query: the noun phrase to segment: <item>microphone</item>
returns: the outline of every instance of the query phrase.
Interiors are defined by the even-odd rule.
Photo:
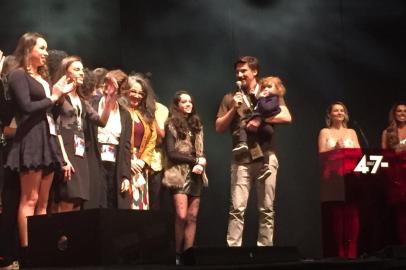
[[[369,148],[369,142],[364,133],[363,130],[359,124],[356,120],[352,120],[353,125],[357,128],[360,133],[365,146],[367,147],[365,148]]]
[[[237,82],[236,80],[236,84],[239,91],[243,90],[242,89],[241,86],[242,88],[242,83],[239,79]]]
[[[238,91],[240,91],[242,94],[242,87],[241,89],[242,85],[242,83],[239,79],[237,82],[236,80],[236,84]],[[237,104],[238,106],[242,105],[242,103],[240,100]]]

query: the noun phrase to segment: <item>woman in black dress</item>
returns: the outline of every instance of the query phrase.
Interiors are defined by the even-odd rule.
[[[180,254],[185,250],[193,246],[195,237],[197,215],[199,210],[200,196],[203,186],[207,186],[208,182],[205,172],[206,160],[204,156],[203,135],[203,126],[195,110],[191,95],[185,91],[180,91],[175,94],[170,110],[170,114],[165,127],[165,143],[167,158],[167,166],[164,174],[163,183],[165,186],[169,187],[173,195],[173,199],[176,213],[175,222],[175,237],[177,258],[176,263],[180,263]]]
[[[99,126],[105,126],[108,120],[111,109],[115,106],[116,99],[115,94],[118,86],[113,77],[106,81],[107,94],[105,100],[105,106],[100,116],[87,101],[83,99],[77,89],[83,84],[84,76],[83,65],[81,59],[76,56],[70,56],[63,59],[60,68],[60,73],[71,79],[75,84],[74,89],[65,98],[61,106],[61,110],[59,120],[59,138],[64,160],[66,164],[63,168],[63,172],[64,178],[58,184],[59,212],[63,212],[79,210],[83,202],[89,199],[90,194],[89,179],[89,170],[86,149],[87,145],[97,143],[85,137],[85,132],[89,127],[89,121]]]
[[[68,83],[67,77],[62,77],[51,90],[47,80],[41,75],[41,71],[45,66],[47,54],[47,43],[43,36],[37,33],[26,33],[20,38],[14,54],[18,62],[18,68],[9,73],[9,88],[15,105],[17,128],[13,143],[7,159],[6,167],[19,173],[21,189],[18,216],[19,233],[21,246],[26,247],[28,243],[27,226],[27,217],[36,214],[46,214],[49,190],[52,182],[54,171],[62,166],[62,158],[56,135],[53,110],[60,97],[73,89],[73,83]]]

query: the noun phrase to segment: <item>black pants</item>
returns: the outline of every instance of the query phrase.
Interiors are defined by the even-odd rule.
[[[117,190],[116,167],[116,163],[112,162],[104,161],[102,163],[102,170],[103,170],[101,179],[100,188],[100,201],[99,203],[101,207],[113,208],[117,208]]]
[[[159,210],[165,213],[169,214],[173,212],[173,207],[172,196],[169,189],[162,185],[163,171],[159,171],[157,172],[153,172],[150,176],[148,180],[150,210]]]
[[[272,125],[267,123],[261,122],[260,126],[259,126],[257,131],[255,132],[259,138],[259,142],[263,147],[268,148],[269,145],[263,145],[265,144],[269,144],[272,138],[272,136],[274,132]],[[248,135],[249,131],[246,130],[246,126],[240,128],[239,133],[239,143],[243,142],[247,143]]]

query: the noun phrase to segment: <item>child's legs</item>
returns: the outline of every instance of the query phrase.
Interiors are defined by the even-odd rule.
[[[270,150],[271,146],[271,144],[272,136],[274,132],[272,125],[264,122],[263,121],[259,127],[258,128],[258,132],[257,130],[259,141],[262,147],[265,151],[263,152],[267,152]]]

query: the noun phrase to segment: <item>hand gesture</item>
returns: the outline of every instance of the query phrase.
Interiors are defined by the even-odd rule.
[[[76,85],[74,81],[67,78],[66,75],[63,75],[53,87],[53,95],[55,95],[59,98],[61,96],[70,92],[74,90]]]
[[[2,72],[3,66],[4,64],[5,56],[4,56],[2,51],[0,49],[0,75]]]
[[[396,153],[400,153],[404,151],[406,151],[406,144],[403,144],[401,143],[395,146],[395,151]]]
[[[338,139],[335,147],[336,149],[340,149],[345,148],[344,140],[341,138],[339,139]]]
[[[236,92],[233,97],[233,106],[237,108],[241,106],[243,102],[243,96],[241,92]]]
[[[192,168],[192,172],[196,174],[202,174],[204,169],[204,167],[198,164],[196,165]]]
[[[139,159],[132,159],[131,162],[131,169],[134,174],[136,174],[141,173],[145,165],[145,162],[143,160]]]
[[[112,77],[106,77],[105,80],[105,94],[108,96],[112,96],[116,95],[118,88],[118,84],[116,79]]]
[[[74,168],[70,162],[71,161],[67,161],[67,165],[63,166],[64,177],[65,181],[70,181],[73,173],[75,173],[75,169]]]
[[[128,179],[124,178],[121,184],[121,188],[120,189],[121,193],[129,191],[130,187],[130,181]]]
[[[205,157],[198,157],[197,160],[197,165],[202,165],[200,166],[205,167],[207,163],[207,162]]]
[[[246,128],[250,131],[252,132],[256,132],[262,121],[261,117],[257,116],[257,117],[252,118],[247,124]]]

